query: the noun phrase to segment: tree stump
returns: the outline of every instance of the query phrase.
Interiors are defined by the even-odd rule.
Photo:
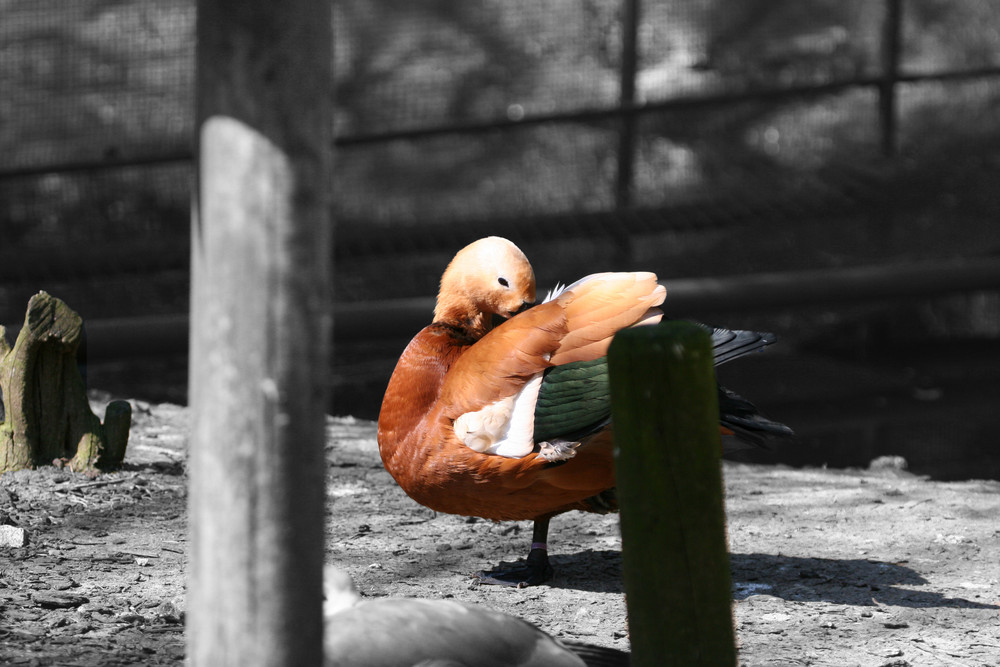
[[[82,318],[62,301],[42,291],[30,298],[24,324],[13,347],[9,346],[4,328],[0,325],[0,398],[3,404],[0,420],[0,473],[61,461],[72,470],[80,472],[112,469],[121,465],[126,449],[131,421],[131,405],[125,401],[113,401],[107,407],[103,424],[90,408],[84,383],[77,365],[76,354],[82,338]]]

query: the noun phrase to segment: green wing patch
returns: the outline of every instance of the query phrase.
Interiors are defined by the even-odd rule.
[[[535,409],[534,441],[540,442],[566,436],[589,428],[607,419],[610,415],[610,403],[607,358],[602,357],[593,361],[571,363],[549,369],[543,379]]]

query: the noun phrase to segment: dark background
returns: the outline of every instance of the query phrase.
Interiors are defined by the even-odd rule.
[[[989,0],[670,0],[462,1],[338,0],[335,4],[335,79],[328,88],[336,103],[335,294],[339,325],[330,377],[334,413],[376,418],[383,386],[402,347],[421,324],[397,300],[432,298],[442,269],[458,247],[487,233],[503,235],[518,243],[534,263],[541,287],[600,270],[654,270],[665,280],[775,275],[794,286],[803,272],[879,267],[891,282],[894,270],[965,259],[992,261],[1000,247],[1000,7]],[[65,300],[85,318],[90,334],[88,378],[91,388],[144,400],[186,402],[189,221],[193,162],[194,3],[190,0],[10,0],[0,10],[0,323],[18,326],[29,296],[41,288]],[[709,305],[667,315],[778,332],[781,341],[767,352],[720,369],[720,379],[799,431],[799,441],[754,459],[798,464],[863,465],[880,454],[903,454],[914,471],[942,478],[1000,477],[997,404],[1000,373],[1000,300],[994,282],[928,290],[897,278],[892,298],[797,299],[794,303]]]

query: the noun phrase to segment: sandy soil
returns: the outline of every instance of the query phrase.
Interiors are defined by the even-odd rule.
[[[991,481],[932,482],[889,466],[866,471],[802,470],[727,463],[725,468],[737,631],[742,665],[1000,666],[1000,483]],[[30,542],[25,547],[0,547],[0,665],[181,665],[184,656],[185,456],[187,413],[183,407],[137,403],[133,432],[125,469],[93,479],[54,468],[8,474],[0,478],[0,523],[25,529]],[[380,466],[372,423],[349,419],[331,419],[328,426],[328,560],[349,571],[365,596],[447,597],[480,603],[528,619],[554,635],[618,648],[628,648],[617,517],[573,514],[555,519],[550,536],[555,577],[549,585],[521,590],[470,586],[469,573],[524,555],[531,537],[528,522],[500,524],[432,513],[409,500]]]

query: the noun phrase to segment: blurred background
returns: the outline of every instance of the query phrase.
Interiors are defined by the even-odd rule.
[[[334,0],[336,137],[335,356],[330,413],[376,419],[385,382],[408,339],[428,320],[440,273],[457,248],[488,233],[509,237],[530,256],[542,287],[600,270],[654,270],[668,286],[667,315],[778,333],[779,345],[719,370],[720,380],[799,432],[798,441],[750,460],[860,467],[879,455],[904,455],[912,471],[942,479],[1000,476],[1000,291],[1000,4],[989,0],[573,0]],[[93,390],[152,401],[186,402],[189,216],[193,177],[194,0],[0,0],[0,323],[17,330],[30,295],[44,288],[82,314],[89,330],[89,385]]]

